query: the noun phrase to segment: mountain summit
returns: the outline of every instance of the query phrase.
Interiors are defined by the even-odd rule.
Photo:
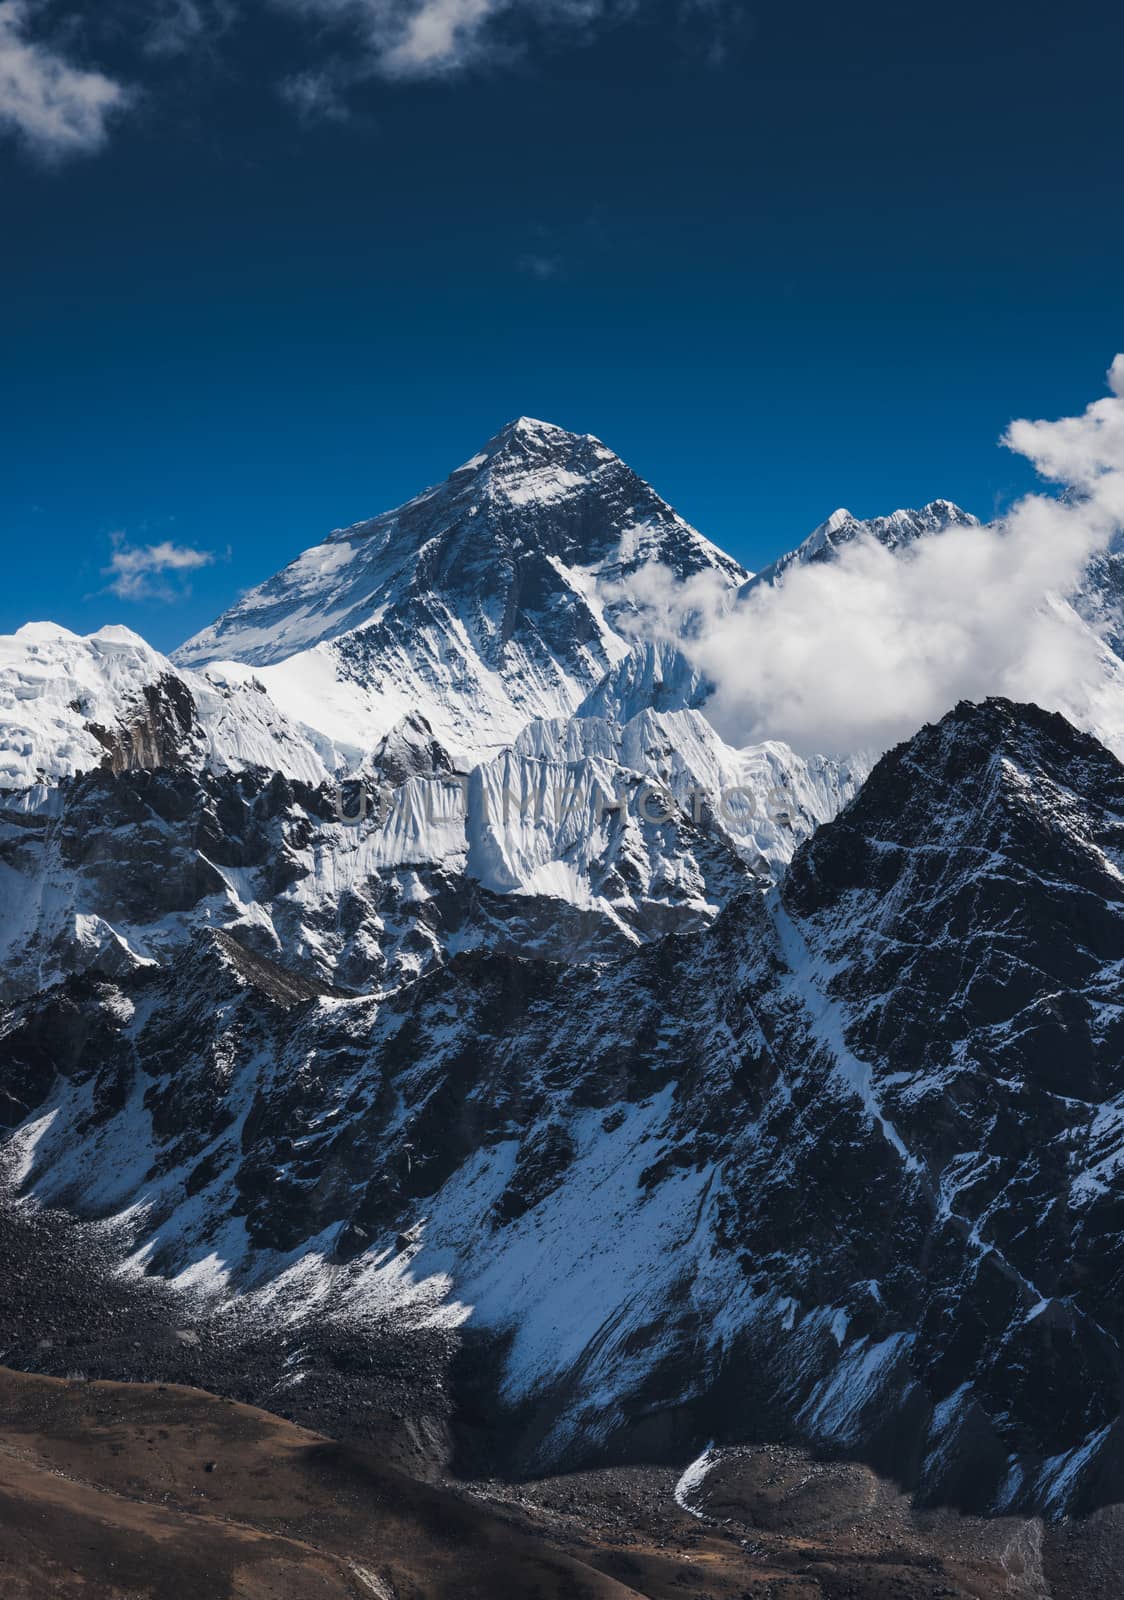
[[[649,561],[738,590],[748,579],[597,439],[519,417],[444,481],[396,510],[329,535],[168,660],[122,629],[81,638],[42,624],[0,642],[0,941],[0,1180],[22,1209],[94,1220],[130,1295],[169,1277],[198,1331],[173,1372],[299,1406],[311,1424],[341,1412],[395,1418],[438,1472],[451,1423],[488,1414],[498,1473],[729,1448],[772,1436],[877,1464],[931,1499],[998,1510],[1062,1512],[1120,1498],[1124,964],[1124,765],[1058,715],[1004,700],[960,705],[863,772],[861,763],[800,756],[775,740],[734,750],[704,716],[712,687],[685,639],[648,636],[628,618]],[[69,1257],[45,1252],[30,1307],[0,1327],[10,1362],[153,1374],[148,1348],[76,1324]],[[866,524],[837,512],[775,572],[872,536],[893,551],[972,520],[945,501]],[[1114,605],[1115,568],[1086,594]]]
[[[608,599],[603,587],[623,585],[652,560],[685,577],[711,569],[736,586],[748,575],[685,521],[601,441],[522,416],[505,427],[443,482],[379,517],[336,531],[260,586],[177,652],[175,659],[188,667],[223,661],[255,667],[278,703],[341,746],[373,742],[404,716],[420,710],[451,751],[474,753],[509,742],[530,718],[569,715],[630,647],[618,624],[629,607],[626,590]]]
[[[834,560],[844,546],[859,538],[873,538],[889,550],[895,552],[923,537],[944,532],[952,527],[980,527],[979,519],[947,499],[937,499],[918,509],[899,509],[887,515],[864,520],[857,518],[846,508],[838,508],[799,545],[762,570],[751,580],[751,584],[780,585],[791,567]]]

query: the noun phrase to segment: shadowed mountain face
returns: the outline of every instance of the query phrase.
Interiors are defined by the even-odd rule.
[[[852,805],[800,850],[780,890],[743,892],[708,929],[593,966],[538,962],[490,949],[464,953],[380,999],[317,995],[235,940],[200,937],[171,971],[157,965],[73,978],[11,1010],[0,1047],[13,1114],[8,1162],[23,1191],[92,1216],[123,1216],[139,1260],[214,1298],[235,1294],[247,1327],[283,1326],[294,1393],[326,1333],[426,1351],[434,1390],[412,1404],[435,1417],[464,1380],[459,1352],[475,1351],[474,1411],[492,1420],[463,1446],[509,1469],[654,1454],[684,1460],[702,1444],[791,1435],[833,1452],[864,1456],[925,1494],[983,1508],[1075,1508],[1116,1497],[1120,1341],[1117,1172],[1124,1153],[1120,964],[1124,957],[1124,769],[1093,740],[1034,707],[964,705],[881,761]]]
[[[838,1492],[881,1470],[921,1497],[990,1512],[1063,1514],[1124,1497],[1119,1471],[1124,1061],[1124,770],[1095,740],[1031,705],[965,703],[869,768],[764,744],[732,750],[705,717],[712,686],[692,662],[690,636],[644,635],[643,570],[651,560],[733,598],[748,579],[598,442],[521,418],[435,490],[316,546],[168,661],[121,628],[82,638],[39,624],[0,642],[0,941],[0,1263],[11,1290],[0,1312],[0,1350],[22,1367],[187,1379],[377,1442],[414,1473],[533,1474],[683,1464],[715,1446],[687,1487],[759,1503],[759,1448],[864,1461]],[[940,502],[864,525],[837,515],[765,579],[871,534],[895,552],[974,519]],[[1109,558],[1086,597],[1113,609]]]
[[[655,492],[598,440],[522,417],[502,430],[447,480],[393,511],[334,533],[257,589],[176,654],[185,666],[225,657],[264,667],[300,649],[358,630],[374,630],[367,642],[386,636],[393,621],[425,624],[424,609],[453,604],[479,607],[479,645],[496,669],[515,636],[535,633],[577,665],[580,646],[599,643],[604,625],[582,598],[582,574],[625,579],[656,559],[684,578],[711,569],[737,582],[744,571],[686,524]]]
[[[342,742],[378,737],[409,708],[420,709],[440,737],[458,752],[488,750],[509,741],[530,717],[567,716],[629,647],[620,625],[635,608],[625,592],[614,599],[598,585],[626,585],[648,562],[658,562],[683,579],[707,570],[732,588],[747,578],[743,569],[686,524],[650,487],[599,441],[523,417],[510,424],[446,481],[392,512],[336,532],[256,590],[176,654],[183,666],[230,659],[257,667],[277,702]],[[347,713],[336,718],[306,690],[310,681]]]

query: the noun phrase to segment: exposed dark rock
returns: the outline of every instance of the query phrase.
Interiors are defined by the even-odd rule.
[[[340,999],[303,964],[250,948],[241,932],[196,939],[174,968],[72,978],[12,1009],[0,1046],[11,1123],[50,1106],[57,1115],[29,1155],[25,1189],[95,1216],[126,1209],[143,1190],[149,1211],[132,1222],[166,1273],[229,1249],[232,1284],[249,1294],[300,1256],[330,1272],[342,1308],[317,1362],[345,1375],[438,1340],[433,1382],[460,1386],[456,1349],[474,1348],[476,1409],[491,1409],[490,1449],[497,1464],[566,1463],[655,1452],[683,1460],[704,1441],[799,1437],[830,1453],[860,1454],[930,1498],[1051,1510],[1092,1505],[1111,1488],[1121,1395],[1121,1133],[1124,887],[1119,871],[1124,769],[1091,739],[1032,707],[965,705],[882,760],[853,806],[802,848],[780,893],[748,889],[705,932],[663,939],[607,964],[565,965],[470,948],[385,996]],[[435,1285],[447,1274],[473,1307],[473,1340],[393,1299],[397,1285]],[[226,792],[229,818],[255,850],[262,788]],[[123,774],[121,804],[147,806],[147,785],[179,778]],[[126,1164],[140,1108],[154,1158],[148,1169]],[[292,1336],[312,1337],[296,1286]],[[489,1300],[489,1272],[506,1284],[504,1299]],[[552,1345],[543,1306],[562,1323]]]

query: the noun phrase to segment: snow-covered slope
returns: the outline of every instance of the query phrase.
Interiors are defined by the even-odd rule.
[[[873,538],[890,550],[903,548],[919,538],[941,532],[950,527],[979,527],[978,519],[949,501],[940,498],[919,509],[899,509],[887,515],[863,520],[844,508],[837,509],[799,545],[749,579],[747,588],[760,584],[780,585],[792,566],[833,559],[841,547],[858,538]]]
[[[278,705],[353,754],[363,754],[407,713],[420,713],[458,762],[469,763],[510,743],[530,718],[569,716],[630,647],[621,627],[630,608],[626,593],[607,601],[604,587],[626,583],[651,560],[684,577],[711,570],[734,586],[746,580],[745,571],[684,522],[659,496],[598,440],[520,417],[445,481],[391,512],[329,535],[180,649],[174,659],[187,666],[236,661],[254,669]]]
[[[0,642],[0,738],[8,793],[1,830],[3,994],[17,996],[76,972],[174,960],[202,927],[224,928],[315,980],[360,992],[383,990],[464,949],[489,947],[560,959],[603,957],[637,942],[704,925],[754,877],[779,871],[802,839],[851,795],[861,773],[832,762],[803,762],[779,744],[739,753],[726,747],[698,710],[645,710],[644,703],[674,704],[649,672],[615,708],[626,720],[591,715],[526,724],[511,749],[460,773],[418,713],[397,723],[357,767],[354,784],[328,775],[323,742],[281,714],[255,678],[230,686],[217,673],[177,669],[127,630],[109,629],[86,640],[42,624]]]
[[[1117,1303],[1124,940],[1124,768],[1089,736],[1029,705],[963,705],[876,765],[799,757],[776,740],[734,750],[706,718],[711,689],[684,638],[644,637],[639,574],[648,560],[734,595],[751,582],[597,441],[520,419],[436,490],[317,545],[168,661],[123,628],[83,638],[40,624],[0,641],[0,1121],[0,1175],[26,1198],[94,1217],[130,1265],[202,1292],[198,1321],[229,1350],[268,1331],[284,1384],[299,1384],[344,1339],[348,1358],[426,1374],[438,1411],[404,1417],[420,1438],[462,1381],[503,1425],[507,1467],[577,1462],[603,1451],[682,1450],[773,1429],[873,1459],[935,1496],[1056,1511],[1102,1498],[1115,1487],[1123,1328]],[[871,535],[894,550],[974,519],[941,501],[863,525],[840,513],[761,581]],[[1099,730],[1124,706],[1124,672],[1108,636],[1119,585],[1110,555],[1078,596],[1048,601],[1104,641]]]
[[[541,1467],[677,1440],[685,1462],[701,1447],[783,1429],[831,1451],[865,1455],[932,1496],[988,1507],[1066,1510],[1119,1494],[1121,1308],[1118,1299],[1124,929],[1124,768],[1090,738],[1030,706],[963,706],[881,761],[854,802],[801,849],[781,889],[742,893],[709,928],[594,967],[533,961],[492,949],[469,950],[383,997],[334,997],[228,935],[202,935],[175,963],[73,977],[10,1008],[1,1041],[12,1163],[28,1194],[109,1218],[132,1238],[134,1260],[214,1297],[196,1321],[220,1342],[244,1325],[285,1330],[287,1356],[278,1398],[351,1328],[371,1352],[421,1350],[435,1328],[448,1343],[434,1382],[453,1385],[462,1337],[492,1351],[495,1392],[487,1404],[518,1465]]]
[[[259,765],[314,784],[328,776],[315,735],[289,721],[252,679],[231,685],[220,676],[181,672],[128,628],[112,625],[84,638],[50,623],[33,623],[0,640],[0,791],[52,786],[76,774],[101,767],[116,771],[172,765],[223,770]]]
[[[577,717],[601,717],[619,723],[627,722],[641,711],[650,710],[657,712],[702,709],[713,689],[699,670],[677,646],[664,640],[640,640],[613,665],[576,710]]]
[[[638,942],[703,926],[750,883],[776,876],[803,837],[848,799],[862,774],[833,762],[801,762],[781,744],[729,751],[698,712],[642,712],[622,725],[593,717],[528,725],[514,747],[465,774],[452,772],[418,727],[386,742],[355,783],[340,786],[285,775],[259,764],[216,767],[207,761],[201,723],[182,679],[161,678],[144,705],[144,730],[160,729],[160,759],[150,766],[116,762],[98,745],[92,768],[56,786],[41,784],[9,796],[0,808],[0,883],[3,889],[4,994],[21,995],[86,969],[176,959],[202,928],[226,929],[254,949],[316,980],[358,993],[383,992],[466,949],[499,949],[558,960],[602,959]]]

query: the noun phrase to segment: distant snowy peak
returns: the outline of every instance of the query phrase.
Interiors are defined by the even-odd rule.
[[[1097,633],[1119,659],[1124,660],[1124,529],[1116,533],[1105,550],[1095,555],[1090,562],[1080,586],[1071,600],[1078,613]]]
[[[0,791],[27,791],[100,768],[115,772],[166,767],[198,769],[205,765],[219,771],[258,766],[315,784],[327,775],[313,735],[289,722],[255,681],[232,685],[214,677],[180,670],[126,627],[110,626],[84,637],[50,623],[32,623],[0,639]]]
[[[942,532],[951,527],[979,527],[979,520],[950,501],[939,498],[918,509],[899,509],[885,516],[861,520],[844,508],[837,509],[798,546],[758,573],[746,587],[781,584],[790,567],[833,560],[841,547],[861,537],[873,538],[888,549],[895,551],[925,536]]]
[[[654,561],[682,579],[710,571],[736,589],[748,574],[695,530],[599,440],[522,417],[509,424],[442,483],[380,517],[337,531],[244,598],[212,626],[183,646],[174,659],[188,666],[218,661],[256,668],[278,705],[328,738],[345,759],[362,758],[402,717],[417,711],[456,760],[479,759],[510,743],[529,719],[569,716],[632,646],[625,627],[634,608],[628,582]]]
[[[150,724],[146,761],[152,766],[171,752],[163,746],[175,738],[185,753],[196,745],[199,736],[190,713],[173,714],[167,742],[156,733],[152,705],[166,680],[173,674],[169,663],[135,634],[123,627],[107,627],[85,638],[50,623],[31,623],[0,639],[0,790],[21,790],[43,783],[49,784],[100,765],[122,769],[132,764],[129,753],[141,742],[140,726]]]

